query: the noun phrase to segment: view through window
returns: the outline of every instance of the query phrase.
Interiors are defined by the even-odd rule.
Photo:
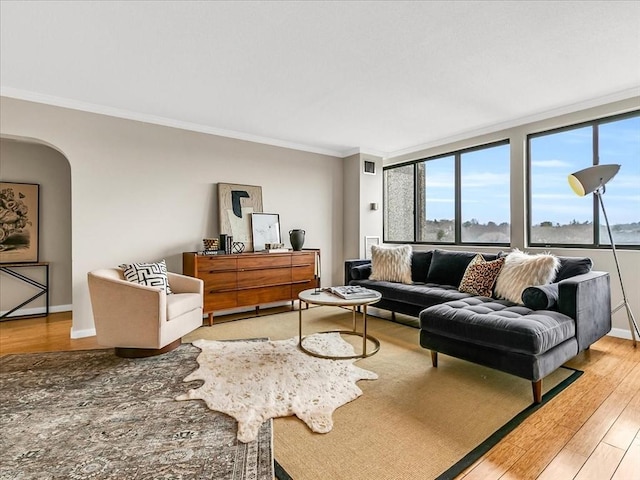
[[[386,241],[435,243],[509,244],[510,234],[509,214],[510,210],[510,158],[509,145],[506,141],[400,165],[385,168],[385,188],[384,229]]]
[[[596,164],[621,164],[620,172],[607,184],[603,199],[615,243],[621,246],[640,246],[640,111],[628,115],[604,119],[556,131],[529,136],[529,236],[531,245],[558,245],[597,246],[610,244],[604,217],[594,195],[579,197],[570,189],[567,179],[570,174]]]

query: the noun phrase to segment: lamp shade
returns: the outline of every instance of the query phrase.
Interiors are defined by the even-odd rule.
[[[609,164],[605,165],[597,165],[579,171],[569,175],[568,180],[571,187],[576,194],[580,196],[584,196],[594,192],[611,180],[619,171],[621,165],[615,164]]]

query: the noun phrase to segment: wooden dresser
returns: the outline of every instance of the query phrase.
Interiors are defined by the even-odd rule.
[[[208,314],[209,325],[213,324],[214,311],[246,307],[255,307],[257,313],[260,305],[280,301],[292,301],[298,298],[298,293],[303,290],[317,287],[319,280],[316,271],[316,260],[319,256],[319,250],[305,250],[280,253],[249,253],[222,255],[199,255],[195,252],[183,252],[183,274],[199,278],[204,281],[204,312]]]

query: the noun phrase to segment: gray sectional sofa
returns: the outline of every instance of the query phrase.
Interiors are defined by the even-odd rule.
[[[458,291],[458,287],[468,265],[478,253],[488,261],[496,259],[498,255],[478,252],[454,252],[435,249],[428,251],[414,251],[411,260],[411,284],[374,280],[370,280],[371,260],[346,260],[345,265],[345,285],[361,285],[380,292],[383,298],[374,307],[419,318],[420,344],[431,351],[433,367],[437,367],[438,352],[500,370],[532,381],[534,402],[540,403],[542,396],[542,379],[606,334],[611,330],[610,276],[607,272],[593,271],[591,259],[576,257],[559,257],[560,266],[551,284],[528,288],[523,292],[521,303],[470,294]]]

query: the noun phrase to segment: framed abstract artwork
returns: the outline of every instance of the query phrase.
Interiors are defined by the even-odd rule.
[[[263,211],[262,194],[262,190],[260,186],[223,183],[218,183],[218,196],[220,229],[219,233],[233,236],[233,242],[239,242],[243,243],[245,247],[244,251],[249,252],[254,250],[252,243],[251,216],[254,213],[260,213]]]
[[[38,262],[39,244],[39,184],[0,182],[0,263],[21,263]]]
[[[258,251],[265,250],[265,244],[281,243],[280,227],[278,214],[260,213],[254,213],[251,215],[252,219],[252,227],[253,245],[254,251]]]

